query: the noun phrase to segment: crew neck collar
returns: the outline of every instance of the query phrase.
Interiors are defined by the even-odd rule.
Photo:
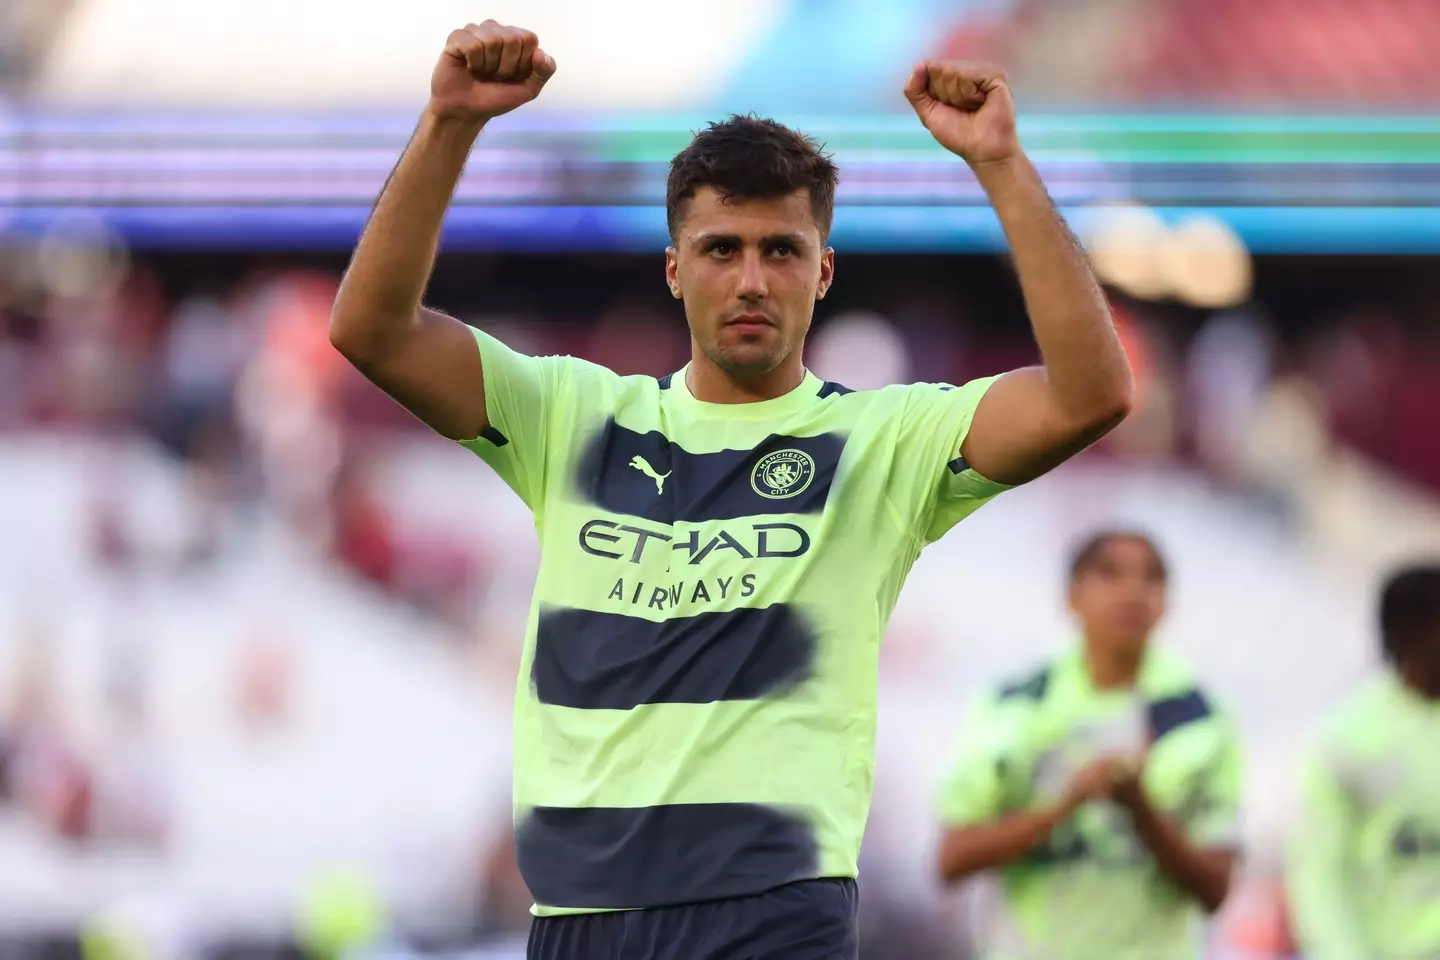
[[[1152,696],[1172,685],[1184,668],[1169,652],[1158,648],[1154,636],[1148,642],[1133,685],[1103,688],[1096,685],[1091,674],[1083,638],[1078,638],[1065,649],[1057,659],[1057,664],[1062,672],[1086,694],[1096,697],[1143,695]]]
[[[687,364],[670,377],[670,389],[676,401],[682,406],[708,418],[723,419],[771,419],[785,416],[798,411],[817,399],[822,384],[821,380],[806,367],[802,380],[795,388],[780,396],[765,400],[736,403],[716,403],[699,400],[688,390],[687,375],[690,364]]]

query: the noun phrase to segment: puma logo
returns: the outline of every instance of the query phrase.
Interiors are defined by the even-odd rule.
[[[657,488],[657,495],[663,494],[663,483],[670,473],[658,474],[645,458],[637,455],[629,462],[629,466],[639,471],[654,481]]]

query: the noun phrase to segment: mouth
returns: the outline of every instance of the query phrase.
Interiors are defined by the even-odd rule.
[[[742,334],[759,334],[775,325],[764,313],[748,312],[737,315],[726,322],[725,326]]]
[[[1144,606],[1136,605],[1121,608],[1118,612],[1118,618],[1126,627],[1137,628],[1146,624],[1150,617],[1149,609]]]

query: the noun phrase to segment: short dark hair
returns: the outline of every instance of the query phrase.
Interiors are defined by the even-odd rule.
[[[1162,579],[1168,579],[1168,567],[1163,555],[1153,539],[1149,535],[1135,530],[1114,528],[1099,531],[1091,535],[1081,542],[1072,555],[1070,566],[1070,580],[1072,584],[1094,569],[1105,549],[1114,542],[1125,540],[1141,543],[1150,551],[1158,564]]]
[[[667,180],[666,204],[669,233],[674,240],[688,203],[702,187],[713,187],[725,199],[769,199],[785,196],[803,188],[809,191],[812,214],[823,238],[827,237],[832,223],[838,168],[819,142],[768,118],[736,114],[721,122],[713,122],[694,136],[689,145],[672,159]]]
[[[1379,613],[1383,653],[1393,664],[1405,656],[1417,640],[1422,640],[1428,635],[1440,642],[1440,563],[1407,566],[1392,574],[1382,590]]]

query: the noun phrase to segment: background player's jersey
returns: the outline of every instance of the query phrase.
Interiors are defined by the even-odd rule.
[[[1287,879],[1292,915],[1306,956],[1315,960],[1356,960],[1440,957],[1440,704],[1426,702],[1389,674],[1371,682],[1334,716],[1305,770],[1305,810],[1291,838]]]
[[[977,702],[966,719],[956,760],[940,794],[941,820],[948,828],[979,824],[1059,799],[1075,771],[1105,751],[1139,752],[1151,740],[1143,784],[1152,804],[1178,819],[1195,842],[1210,847],[1238,847],[1238,811],[1242,764],[1235,727],[1198,687],[1190,670],[1166,651],[1151,649],[1135,691],[1105,691],[1093,686],[1080,649],[1065,653],[1030,677],[1003,687]],[[1120,808],[1107,802],[1085,804],[1026,859],[998,870],[1000,902],[987,911],[984,953],[992,960],[1196,960],[1201,951],[1200,906],[1163,877]]]
[[[492,465],[534,512],[542,554],[517,691],[515,785],[518,860],[539,914],[646,907],[752,894],[798,879],[854,876],[872,790],[878,646],[904,578],[922,548],[1004,488],[967,469],[958,452],[989,379],[961,387],[917,384],[856,393],[812,376],[783,397],[749,404],[710,404],[690,396],[682,372],[662,379],[623,376],[573,357],[524,357],[479,331],[489,429],[466,445]]]

